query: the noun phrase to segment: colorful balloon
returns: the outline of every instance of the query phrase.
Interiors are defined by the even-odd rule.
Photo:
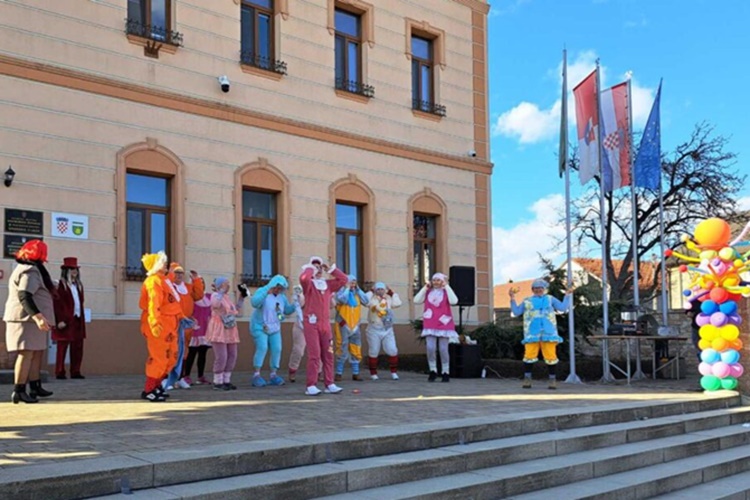
[[[737,363],[730,365],[731,372],[731,376],[735,377],[737,378],[742,376],[744,372],[744,368],[741,364]]]
[[[731,238],[731,229],[728,223],[722,219],[718,218],[710,218],[700,222],[696,227],[694,231],[694,240],[704,249],[715,250],[719,250],[725,247],[729,242]]]
[[[727,315],[719,311],[714,313],[710,316],[710,320],[711,324],[717,327],[724,326],[728,321]]]
[[[728,341],[732,341],[738,339],[740,333],[738,327],[732,324],[729,324],[722,327],[719,332],[720,337]]]
[[[715,301],[711,300],[705,300],[701,305],[701,311],[705,314],[710,316],[710,315],[719,310],[718,304]]]
[[[701,351],[712,348],[711,347],[711,342],[705,339],[700,339],[698,343],[698,346]]]
[[[738,351],[731,348],[721,353],[720,352],[721,361],[730,365],[739,362],[740,358],[740,355]]]
[[[716,326],[710,324],[706,324],[708,325],[701,326],[699,330],[699,334],[700,338],[710,341],[712,341],[719,336],[719,332]]]
[[[717,351],[712,348],[707,348],[709,349],[704,349],[701,353],[701,360],[706,363],[711,364],[715,363],[720,361],[720,355]]]
[[[712,349],[719,352],[726,350],[729,346],[729,344],[727,340],[721,337],[716,337],[712,342]]]
[[[709,364],[704,362],[701,362],[698,367],[699,373],[702,375],[712,375],[713,373],[712,369],[712,365]]]
[[[729,295],[728,291],[723,288],[718,287],[711,290],[709,294],[710,299],[718,304],[720,304],[728,300]],[[717,270],[717,274],[723,274],[721,270]]]
[[[737,387],[738,383],[737,379],[733,377],[729,377],[722,379],[721,382],[722,389],[727,390],[733,390]]]
[[[735,314],[737,311],[737,301],[728,300],[719,306],[720,311],[728,316]]]
[[[716,363],[711,366],[713,375],[714,375],[720,378],[724,378],[730,375],[731,371],[730,366],[726,363],[721,361]]]
[[[698,326],[701,327],[710,324],[710,316],[702,313],[699,313],[696,317],[695,321]]]
[[[715,391],[721,389],[721,379],[715,376],[711,375],[707,375],[702,377],[700,382],[703,389],[707,391]]]

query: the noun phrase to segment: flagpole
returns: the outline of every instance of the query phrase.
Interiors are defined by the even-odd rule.
[[[599,61],[597,58],[596,65],[596,102],[598,118],[597,135],[597,152],[600,182],[600,210],[602,267],[602,301],[603,323],[603,335],[608,336],[608,287],[606,250],[606,239],[607,233],[606,228],[604,175],[602,161],[602,119],[600,89],[600,68]],[[611,373],[609,359],[608,341],[603,341],[603,373],[602,382],[614,382],[614,378]]]
[[[635,187],[635,173],[633,168],[634,162],[633,148],[632,115],[632,94],[631,79],[629,78],[627,82],[628,88],[628,110],[630,130],[629,133],[629,158],[631,177],[631,198],[632,220],[632,256],[634,273],[633,277],[634,287],[634,304],[637,315],[639,312],[640,301],[639,292],[639,262],[637,249],[638,247],[637,218],[637,201]]]
[[[668,327],[667,293],[667,289],[666,284],[667,283],[666,260],[665,252],[666,248],[664,238],[664,217],[663,194],[661,183],[659,185],[659,211],[660,233],[660,246],[662,258],[661,275],[661,289],[662,311],[662,323],[664,327]]]
[[[563,82],[561,116],[561,149],[560,153],[562,157],[560,160],[564,164],[565,186],[566,214],[566,229],[567,239],[566,243],[567,251],[567,267],[566,271],[567,279],[567,287],[569,291],[573,285],[572,256],[572,244],[570,182],[570,175],[568,165],[567,115],[567,54],[565,48],[563,51]],[[570,303],[568,313],[568,329],[570,373],[564,382],[568,383],[577,384],[583,383],[576,373],[575,344],[574,296],[571,291],[570,298]]]

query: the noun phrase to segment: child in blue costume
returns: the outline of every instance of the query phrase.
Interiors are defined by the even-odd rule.
[[[288,284],[287,280],[281,275],[275,275],[266,285],[258,289],[252,296],[251,303],[254,309],[250,323],[250,332],[254,340],[256,349],[253,361],[254,373],[251,384],[256,387],[263,387],[269,384],[276,386],[284,385],[284,380],[276,374],[280,366],[282,348],[281,329],[281,323],[285,316],[295,312],[295,306],[289,302],[285,294]],[[262,377],[260,372],[269,348],[271,353],[270,360],[270,374],[268,382]]]
[[[549,381],[549,389],[556,389],[556,365],[558,361],[556,350],[557,344],[564,340],[558,335],[556,321],[556,312],[566,312],[569,308],[572,289],[567,290],[563,302],[547,294],[549,285],[544,279],[537,279],[532,284],[533,295],[525,299],[519,305],[515,301],[516,289],[511,288],[509,293],[511,300],[511,311],[516,316],[523,315],[524,337],[522,343],[525,347],[524,360],[524,375],[523,388],[532,388],[532,367],[537,362],[540,350],[548,367]]]
[[[360,362],[362,358],[361,349],[361,332],[360,328],[361,308],[368,305],[369,299],[365,293],[358,287],[357,278],[349,274],[347,284],[339,290],[335,296],[335,302],[336,316],[334,324],[334,350],[336,358],[334,381],[341,381],[343,373],[345,362],[349,360],[352,371],[352,379],[356,381],[362,381],[360,374]]]

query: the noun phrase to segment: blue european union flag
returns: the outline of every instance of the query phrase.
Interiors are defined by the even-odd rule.
[[[633,170],[633,184],[638,187],[643,187],[654,190],[660,188],[661,176],[660,120],[660,104],[661,82],[660,82],[656,97],[645,128],[641,141],[638,153]]]

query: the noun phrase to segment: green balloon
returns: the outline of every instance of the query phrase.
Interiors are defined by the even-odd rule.
[[[711,375],[706,375],[701,378],[701,386],[707,391],[714,391],[718,390],[722,388],[722,384],[721,380],[717,376]]]
[[[721,387],[726,390],[733,390],[737,387],[738,383],[737,379],[734,377],[727,377],[723,379],[721,379]]]

